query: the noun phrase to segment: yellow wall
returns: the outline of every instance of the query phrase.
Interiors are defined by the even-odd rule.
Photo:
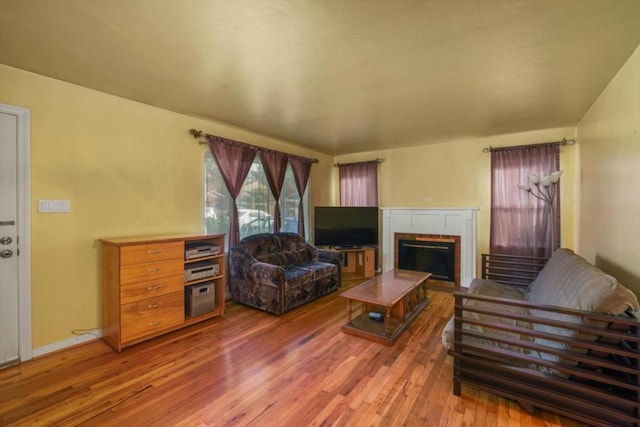
[[[331,179],[332,157],[291,144],[210,121],[198,119],[127,100],[13,68],[0,65],[0,102],[31,109],[32,307],[32,347],[36,348],[71,338],[71,330],[101,327],[100,264],[99,238],[108,237],[203,231],[203,153],[206,148],[196,142],[188,132],[191,127],[209,133],[304,156],[318,158],[321,162],[311,167],[311,205],[329,204],[331,200],[324,184]],[[38,199],[70,199],[71,213],[38,213]]]
[[[580,216],[578,249],[579,253],[640,295],[640,46],[610,83],[580,122],[577,128],[579,141],[580,177]]]
[[[334,158],[298,146],[211,121],[197,119],[0,65],[0,102],[31,109],[32,300],[33,342],[34,349],[69,338],[73,329],[101,327],[99,253],[97,238],[119,236],[202,231],[202,158],[204,149],[186,131],[192,128],[257,145],[320,159],[312,168],[310,206],[338,204],[337,172],[330,164],[382,158],[379,170],[380,205],[386,207],[479,207],[478,254],[489,250],[490,155],[482,152],[482,148],[526,144],[574,138],[574,127],[560,128],[339,156]],[[578,125],[579,145],[561,147],[562,189],[562,246],[572,248],[640,293],[640,133],[640,55],[637,51]],[[70,214],[42,214],[37,211],[38,199],[71,199]],[[582,189],[579,209],[577,204],[578,185]]]
[[[575,138],[575,131],[573,127],[566,127],[513,134],[419,146],[338,156],[335,160],[340,163],[369,160],[379,158],[383,160],[379,165],[379,205],[383,207],[478,207],[478,255],[489,250],[490,202],[490,154],[482,152],[483,148],[529,144],[555,141]],[[561,168],[564,172],[561,181],[561,207],[562,247],[575,248],[576,234],[576,151],[574,146],[561,146]],[[337,187],[337,171],[334,170],[334,187]],[[338,204],[339,200],[336,195],[333,202]],[[426,202],[424,198],[431,198],[431,202]]]

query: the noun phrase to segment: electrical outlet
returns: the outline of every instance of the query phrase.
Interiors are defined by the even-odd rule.
[[[425,202],[427,203],[432,202],[433,199],[430,197],[425,197],[424,199],[424,203]]]
[[[46,213],[65,213],[70,212],[70,200],[39,200],[39,212]]]

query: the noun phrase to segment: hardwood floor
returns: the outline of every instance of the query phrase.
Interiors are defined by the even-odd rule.
[[[545,412],[526,413],[515,403],[465,385],[461,398],[452,394],[452,359],[443,348],[440,339],[441,328],[453,312],[453,296],[448,292],[430,291],[431,301],[392,348],[339,332],[346,317],[346,303],[340,291],[279,317],[235,304],[229,304],[225,315],[132,347],[117,354],[102,339],[5,369],[0,371],[0,425],[65,425],[251,426],[400,426],[577,426],[582,424]]]

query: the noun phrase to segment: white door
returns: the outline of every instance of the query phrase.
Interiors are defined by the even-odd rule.
[[[29,227],[27,221],[30,217],[27,211],[28,184],[22,174],[28,165],[28,110],[0,103],[0,368],[31,357],[30,320],[30,284],[28,247],[26,257],[19,256],[20,240],[24,236],[27,248],[29,240]]]

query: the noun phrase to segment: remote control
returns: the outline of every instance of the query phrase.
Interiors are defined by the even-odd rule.
[[[384,320],[384,317],[382,313],[376,312],[370,312],[369,314],[369,318],[372,320],[376,321],[381,322]]]

